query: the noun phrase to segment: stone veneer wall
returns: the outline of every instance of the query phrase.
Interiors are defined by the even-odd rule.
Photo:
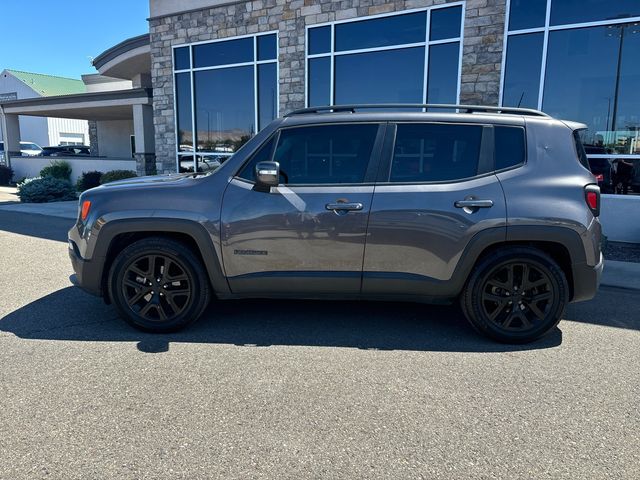
[[[221,6],[150,19],[151,49],[157,172],[163,173],[176,171],[176,141],[175,134],[172,63],[172,46],[182,44],[275,30],[279,31],[280,99],[280,115],[305,105],[305,27],[314,24],[449,3],[454,0],[344,0],[340,1],[280,0],[255,0],[229,3]],[[461,88],[461,102],[494,105],[498,103],[504,24],[505,0],[466,0]]]

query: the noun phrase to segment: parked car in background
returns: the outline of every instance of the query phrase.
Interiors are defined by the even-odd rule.
[[[40,146],[32,142],[26,142],[28,141],[22,142],[21,140],[20,145],[20,151],[23,156],[34,156],[41,155],[43,150]],[[4,142],[0,142],[0,151],[2,154],[0,157],[0,159],[4,160]]]
[[[614,193],[627,195],[633,191],[637,191],[637,182],[638,164],[633,159],[623,158],[619,158],[614,161],[612,167],[612,177],[613,179]]]
[[[613,180],[612,164],[610,160],[606,158],[589,158],[588,161],[591,171],[596,178],[597,181],[602,193],[608,194],[613,193],[614,189]]]
[[[20,142],[20,150],[23,156],[37,156],[42,154],[42,147],[32,142]]]
[[[611,152],[601,145],[589,144],[584,144],[584,151],[587,157],[585,158],[593,175],[595,176],[602,193],[614,193],[614,173],[612,161],[605,156],[611,153]],[[595,155],[602,155],[603,157],[595,157]]]
[[[196,155],[197,169],[198,172],[206,172],[214,170],[218,168],[224,160],[219,157],[210,156],[206,156]],[[193,157],[189,157],[186,159],[180,159],[180,173],[187,173],[194,172],[194,164]]]
[[[569,303],[594,298],[604,263],[601,252],[600,191],[590,171],[578,132],[586,125],[557,120],[535,110],[494,107],[416,105],[416,112],[400,111],[408,105],[384,106],[385,111],[371,111],[371,106],[305,108],[272,122],[213,172],[136,178],[97,187],[82,193],[77,221],[69,233],[69,253],[75,272],[73,283],[113,304],[124,319],[136,328],[156,332],[177,331],[199,318],[212,298],[290,298],[396,300],[438,303],[459,301],[468,320],[479,331],[498,341],[520,343],[534,340],[555,328]],[[436,112],[435,108],[457,110],[462,113]]]
[[[90,147],[83,145],[67,145],[65,146],[51,146],[43,147],[42,156],[90,156]]]

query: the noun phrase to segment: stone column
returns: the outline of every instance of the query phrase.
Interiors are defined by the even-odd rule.
[[[506,0],[467,0],[465,18],[460,100],[464,104],[471,104],[496,106],[499,102],[501,68],[505,20]]]
[[[7,166],[11,166],[11,156],[21,156],[20,147],[20,139],[21,141],[20,131],[19,116],[12,114],[3,114],[1,116],[0,121],[2,121],[2,127],[4,147],[5,162]]]
[[[150,105],[133,105],[133,117],[135,141],[135,153],[138,175],[152,175],[156,174],[155,158],[155,133],[153,121],[153,107]]]
[[[98,122],[94,120],[89,120],[88,123],[89,136],[90,148],[90,156],[99,156],[98,132]]]

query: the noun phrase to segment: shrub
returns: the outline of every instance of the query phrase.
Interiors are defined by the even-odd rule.
[[[0,185],[9,185],[13,176],[14,172],[13,171],[10,167],[4,165],[0,165]]]
[[[103,173],[99,171],[92,171],[88,172],[83,172],[81,176],[78,178],[76,186],[77,191],[82,192],[95,187],[99,186],[101,183],[101,178],[103,175]]]
[[[101,184],[105,184],[110,182],[136,177],[137,175],[136,171],[126,170],[112,170],[114,171],[107,172],[102,175],[100,182]]]
[[[29,203],[41,203],[70,200],[75,200],[76,196],[75,191],[70,182],[52,177],[39,178],[27,179],[19,185],[17,194],[22,202]]]
[[[68,180],[69,182],[72,170],[71,166],[67,161],[62,160],[51,161],[49,166],[44,167],[40,172],[40,177],[51,177],[63,180]]]

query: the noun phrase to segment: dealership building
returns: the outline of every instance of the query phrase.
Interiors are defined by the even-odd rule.
[[[10,125],[13,114],[68,116],[122,122],[121,138],[131,150],[133,142],[138,173],[165,173],[191,169],[228,155],[276,117],[298,108],[336,104],[390,103],[453,103],[516,106],[540,109],[553,116],[582,122],[589,126],[583,138],[590,156],[611,159],[640,159],[640,0],[343,0],[339,1],[279,0],[229,1],[214,0],[150,0],[149,34],[124,41],[95,58],[94,65],[101,77],[128,80],[131,91],[102,91],[84,96],[48,98],[44,104],[9,102],[1,105]]]

